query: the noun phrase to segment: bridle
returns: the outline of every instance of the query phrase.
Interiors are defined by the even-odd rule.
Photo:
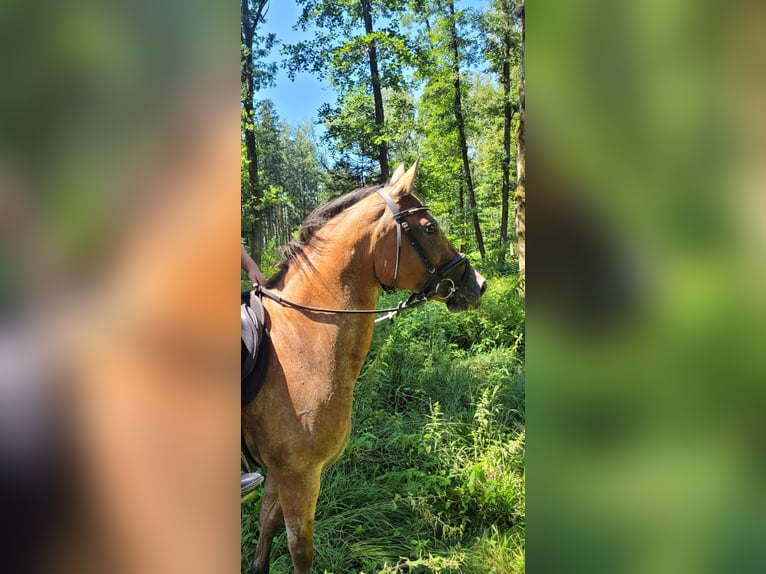
[[[461,253],[443,266],[437,268],[433,265],[414,234],[413,230],[406,220],[408,216],[429,210],[424,206],[400,210],[384,187],[376,191],[382,198],[390,211],[396,224],[397,236],[397,252],[393,282],[390,286],[381,283],[382,288],[388,293],[394,292],[398,283],[402,248],[402,230],[406,235],[409,243],[419,255],[429,276],[422,289],[417,293],[412,293],[406,301],[401,301],[397,307],[382,309],[332,309],[309,306],[293,302],[259,285],[254,290],[257,295],[266,297],[284,306],[312,312],[338,314],[387,314],[375,320],[379,322],[388,319],[392,321],[402,310],[419,306],[434,298],[447,302],[457,291],[455,281],[446,275],[461,263],[465,263],[464,275],[468,272],[470,265],[465,254]],[[448,292],[446,296],[438,294],[442,284],[447,285]]]
[[[405,210],[400,210],[386,190],[382,188],[376,191],[382,198],[390,211],[397,226],[397,251],[393,283],[389,286],[381,283],[384,290],[388,293],[394,292],[398,283],[402,246],[402,230],[406,234],[408,242],[415,250],[423,262],[429,278],[419,293],[413,294],[413,298],[423,298],[428,299],[438,297],[445,301],[449,300],[457,290],[454,280],[446,276],[451,270],[462,262],[466,262],[466,271],[468,266],[465,254],[461,253],[449,262],[437,269],[431,262],[416,237],[411,227],[405,219],[409,216],[421,212],[428,211],[428,207],[424,206],[410,208]],[[442,283],[448,283],[448,294],[444,296],[438,295]]]

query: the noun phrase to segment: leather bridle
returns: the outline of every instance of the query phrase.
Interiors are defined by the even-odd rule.
[[[399,277],[402,246],[402,230],[404,232],[410,245],[414,248],[423,262],[429,277],[420,292],[412,294],[411,299],[430,299],[436,297],[445,301],[449,300],[458,290],[454,280],[446,275],[460,263],[466,262],[464,273],[468,270],[468,263],[465,254],[461,253],[443,266],[437,268],[431,262],[406,219],[408,216],[429,210],[426,206],[415,207],[403,210],[399,209],[387,191],[382,187],[376,191],[383,199],[391,213],[396,224],[397,240],[397,252],[393,281],[391,285],[380,284],[387,293],[395,292]],[[443,283],[447,287],[448,291],[446,296],[438,294]]]

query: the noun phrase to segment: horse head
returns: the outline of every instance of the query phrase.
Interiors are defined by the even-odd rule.
[[[415,161],[408,171],[402,163],[396,169],[390,181],[378,192],[385,206],[385,212],[379,223],[376,234],[374,263],[376,277],[386,290],[407,289],[419,296],[444,302],[450,311],[457,312],[475,308],[479,306],[482,295],[486,289],[486,281],[470,264],[464,254],[459,253],[449,241],[437,222],[420,200],[411,192],[419,161]]]

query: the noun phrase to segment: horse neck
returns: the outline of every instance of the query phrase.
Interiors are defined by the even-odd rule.
[[[378,281],[374,273],[373,254],[374,250],[372,229],[367,229],[360,233],[359,219],[355,217],[345,217],[337,222],[331,222],[313,238],[298,260],[291,265],[280,284],[275,289],[286,298],[305,305],[335,309],[374,309],[378,294]],[[350,317],[339,314],[338,318]]]
[[[331,309],[375,309],[379,289],[373,266],[373,231],[359,229],[366,227],[355,217],[356,222],[340,223],[330,233],[320,236],[318,241],[304,250],[305,259],[293,263],[281,282],[274,289],[287,299],[300,304]],[[374,314],[334,314],[303,312],[282,307],[273,308],[272,321],[285,321],[289,323],[291,336],[279,342],[293,348],[293,353],[309,361],[315,374],[310,397],[296,390],[292,400],[303,408],[310,410],[317,399],[332,401],[342,409],[350,413],[353,389],[369,349],[374,329]]]

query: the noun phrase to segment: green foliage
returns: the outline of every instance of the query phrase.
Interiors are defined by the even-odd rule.
[[[253,130],[256,137],[256,146],[259,159],[259,199],[255,197],[249,185],[248,161],[242,149],[242,220],[241,227],[244,235],[249,239],[254,220],[254,213],[259,212],[263,214],[261,220],[264,235],[260,245],[254,246],[248,241],[249,249],[261,251],[262,262],[274,258],[277,247],[288,242],[293,231],[319,202],[324,172],[321,166],[322,159],[318,151],[312,127],[308,122],[295,126],[282,122],[273,103],[269,100],[260,100],[255,105]]]
[[[404,86],[404,78],[401,72],[402,66],[409,62],[411,55],[410,45],[407,37],[401,33],[397,21],[404,8],[403,0],[369,0],[373,21],[383,21],[384,25],[369,35],[365,33],[363,21],[363,2],[356,0],[297,0],[303,9],[296,25],[305,30],[311,25],[315,26],[313,40],[285,46],[282,51],[287,57],[288,71],[293,74],[300,70],[306,70],[328,78],[342,93],[348,87],[362,84],[369,79],[368,47],[373,40],[378,47],[381,80],[384,86],[397,88]]]
[[[366,170],[361,171],[356,170],[352,164],[342,157],[333,167],[329,168],[322,174],[321,193],[322,201],[326,202],[333,198],[337,197],[346,193],[363,185],[363,178]]]
[[[266,62],[265,58],[269,55],[272,49],[279,42],[274,34],[261,34],[258,29],[265,24],[269,0],[240,0],[243,7],[242,14],[241,70],[243,81],[243,94],[245,87],[244,77],[249,76],[253,83],[253,87],[256,91],[267,86],[273,85],[277,67],[275,62]],[[245,42],[245,22],[251,27],[252,41]]]
[[[500,75],[503,65],[503,60],[510,55],[511,67],[518,68],[520,64],[521,29],[518,20],[514,18],[514,11],[522,4],[522,0],[493,0],[489,9],[480,16],[479,26],[485,36],[484,55],[494,72]]]
[[[319,111],[319,115],[323,118],[327,133],[326,140],[334,143],[336,149],[342,154],[347,154],[371,158],[375,157],[379,136],[376,131],[373,97],[367,88],[359,86],[350,88],[340,95],[336,106],[324,105]]]
[[[516,279],[505,276],[492,276],[480,310],[453,315],[436,302],[410,311],[392,323],[377,326],[373,344],[355,391],[352,435],[342,459],[324,473],[316,518],[314,568],[320,572],[346,573],[351,572],[374,573],[415,572],[514,573],[524,572],[524,394],[523,355],[524,307]],[[243,571],[248,567],[255,546],[259,497],[243,505]],[[283,534],[275,539],[272,571],[278,573],[293,571]],[[382,296],[381,307],[393,304],[401,294]]]

